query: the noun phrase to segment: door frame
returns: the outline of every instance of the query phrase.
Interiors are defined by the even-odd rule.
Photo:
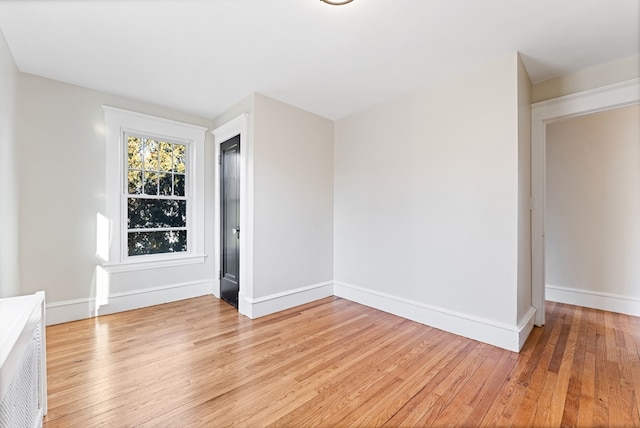
[[[220,238],[218,243],[220,250],[220,264],[221,268],[218,276],[220,280],[220,298],[226,301],[238,309],[240,274],[239,267],[240,235],[235,232],[240,226],[239,212],[240,208],[240,189],[242,181],[240,175],[241,135],[236,135],[220,143],[221,154],[218,159],[220,186],[221,195],[220,200]],[[235,260],[233,267],[225,265],[225,260],[229,260],[226,256],[233,254]],[[227,195],[228,190],[227,186],[235,187],[235,191],[231,196]],[[235,213],[229,218],[227,210],[232,205]],[[232,168],[234,172],[227,176],[228,167]],[[230,269],[234,278],[229,278],[228,274]],[[226,153],[233,153],[232,157],[227,157]],[[225,283],[225,294],[222,288]]]
[[[221,235],[220,214],[221,202],[219,164],[218,160],[221,153],[220,145],[231,138],[240,135],[240,235],[238,312],[247,316],[249,309],[246,299],[253,297],[253,269],[252,250],[253,244],[252,215],[253,187],[251,177],[251,162],[252,146],[248,131],[248,123],[249,117],[248,113],[243,113],[221,126],[213,130],[215,151],[214,156],[215,173],[214,196],[214,269],[213,275],[214,281],[213,294],[220,299],[220,275],[221,267],[220,263],[221,251],[220,243]]]
[[[534,323],[538,326],[544,325],[545,321],[545,310],[544,312],[546,281],[545,270],[545,240],[544,236],[545,224],[544,212],[545,208],[546,144],[546,125],[557,120],[599,112],[640,103],[640,77],[626,81],[548,100],[532,104],[531,115],[532,149],[531,147],[532,216],[532,303],[536,310]]]

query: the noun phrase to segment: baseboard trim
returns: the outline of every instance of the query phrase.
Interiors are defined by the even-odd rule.
[[[546,300],[579,306],[636,316],[640,316],[640,299],[610,293],[589,291],[585,290],[550,285],[546,285]]]
[[[519,352],[533,327],[535,308],[531,307],[527,312],[518,326],[512,326],[460,313],[387,294],[341,282],[334,282],[334,294],[339,297],[371,307],[436,328],[455,334],[486,343],[514,352]]]
[[[521,350],[533,329],[535,320],[536,308],[531,306],[522,319],[518,325],[517,329],[518,331],[518,351]]]
[[[341,282],[330,281],[311,285],[255,299],[249,298],[242,293],[239,296],[239,312],[252,319],[261,317],[334,295],[343,298],[452,333],[473,339],[515,352],[521,349],[533,328],[535,308],[531,307],[516,327],[460,313]],[[202,280],[112,294],[106,299],[106,303],[99,305],[96,297],[48,303],[46,307],[46,325],[51,325],[166,303],[200,296],[213,294],[213,280]]]
[[[246,297],[244,294],[239,295],[239,309],[242,314],[252,319],[258,318],[267,315],[334,295],[334,291],[333,282],[325,282],[302,287],[288,291],[254,299]]]
[[[179,283],[163,286],[111,294],[106,298],[100,298],[100,305],[95,297],[55,302],[46,304],[46,325],[52,325],[114,313],[166,303],[212,294],[213,281],[209,280]]]

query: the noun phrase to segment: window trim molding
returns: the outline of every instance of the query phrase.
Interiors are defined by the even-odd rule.
[[[108,220],[109,230],[99,232],[107,235],[109,244],[108,259],[103,261],[103,265],[108,271],[117,272],[205,262],[204,217],[204,140],[208,128],[200,126],[103,105],[106,129],[106,191],[105,216]],[[126,215],[123,205],[124,167],[125,156],[123,139],[126,132],[179,142],[183,141],[191,146],[189,173],[187,177],[190,194],[191,207],[188,213],[187,225],[189,229],[190,239],[187,252],[157,254],[128,257],[125,249]]]
[[[104,263],[103,268],[109,273],[114,273],[134,271],[148,269],[154,269],[168,267],[180,266],[196,264],[201,264],[205,262],[207,257],[206,255],[198,255],[194,256],[188,255],[183,255],[181,252],[180,256],[162,260],[157,259],[149,260],[137,260],[134,262],[112,263]]]

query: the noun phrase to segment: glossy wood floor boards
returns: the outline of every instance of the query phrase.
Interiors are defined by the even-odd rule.
[[[233,425],[247,427],[448,426],[583,426],[640,427],[640,318],[555,303],[547,303],[547,325],[534,329],[522,351],[518,354],[454,335],[341,299],[328,298],[256,320],[245,318],[229,305],[210,296],[48,327],[47,332],[49,411],[43,427],[217,427]]]

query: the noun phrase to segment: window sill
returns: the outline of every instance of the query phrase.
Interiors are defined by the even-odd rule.
[[[187,256],[183,256],[158,259],[158,258],[143,260],[127,261],[119,263],[106,263],[101,266],[109,273],[114,273],[136,271],[169,267],[188,265],[204,263],[207,257],[206,255],[189,255]]]

